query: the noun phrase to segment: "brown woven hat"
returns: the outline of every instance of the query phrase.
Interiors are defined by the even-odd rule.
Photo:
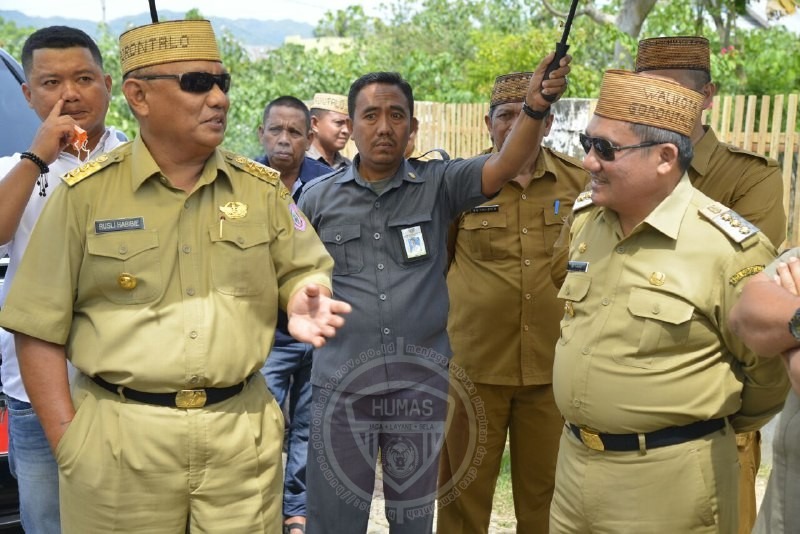
[[[672,69],[700,70],[710,74],[710,51],[709,42],[706,38],[697,36],[675,36],[644,39],[639,41],[636,63],[636,72],[651,70]]]
[[[675,132],[683,135],[690,136],[702,112],[704,99],[703,94],[686,88],[670,80],[622,70],[609,70],[604,73],[595,114],[605,118],[652,126]]]
[[[524,102],[533,72],[516,72],[496,77],[491,96],[490,106],[508,103]]]
[[[203,60],[221,62],[221,58],[214,33],[210,22],[206,20],[182,20],[153,23],[126,31],[120,37],[120,58],[123,76],[136,69],[159,64],[183,61]]]
[[[319,109],[332,111],[347,115],[348,113],[348,105],[347,96],[327,93],[318,93],[314,95],[313,100],[310,106],[310,109]]]

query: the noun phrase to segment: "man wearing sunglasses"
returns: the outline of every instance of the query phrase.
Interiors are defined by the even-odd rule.
[[[570,236],[567,276],[558,294],[566,302],[556,349],[553,384],[556,402],[567,423],[561,437],[549,532],[735,533],[738,525],[737,450],[734,431],[752,431],[766,423],[781,407],[789,386],[779,360],[758,358],[727,327],[728,312],[746,280],[773,259],[775,251],[768,239],[743,217],[695,189],[686,172],[692,159],[691,133],[702,110],[703,96],[670,80],[623,71],[608,71],[604,75],[596,111],[580,140],[586,152],[584,166],[591,176],[591,191],[578,196]]]
[[[558,444],[563,422],[552,395],[552,370],[554,347],[558,336],[559,302],[549,276],[553,246],[578,194],[584,190],[589,178],[579,161],[540,145],[553,123],[553,115],[548,113],[542,129],[530,145],[537,146],[520,174],[505,186],[495,198],[457,217],[453,256],[447,278],[451,306],[448,321],[448,332],[453,349],[452,364],[464,370],[474,385],[488,416],[486,438],[482,445],[487,452],[467,485],[462,468],[471,432],[468,406],[455,402],[442,454],[439,484],[443,489],[452,484],[461,491],[439,501],[437,528],[438,532],[485,533],[489,527],[495,485],[506,443],[510,439],[511,471],[518,533],[547,532]],[[494,146],[488,153],[500,150],[521,115],[526,91],[532,73],[516,72],[496,78],[485,122]]]
[[[786,218],[783,202],[783,182],[778,163],[772,159],[719,141],[711,127],[703,125],[699,117],[691,132],[694,155],[688,171],[692,185],[711,198],[734,210],[762,231],[776,248],[780,248],[786,236]],[[669,78],[689,89],[700,92],[704,96],[703,108],[709,108],[716,91],[710,75],[710,51],[708,39],[697,36],[672,36],[646,39],[639,41],[635,70]],[[739,482],[740,502],[739,534],[749,534],[756,517],[756,476],[760,466],[760,432],[749,432],[736,435],[741,469]]]
[[[140,128],[135,140],[66,174],[41,216],[0,317],[2,326],[15,332],[23,379],[59,466],[62,528],[67,532],[281,532],[283,417],[259,372],[272,343],[279,304],[289,314],[288,330],[295,339],[319,346],[341,326],[349,305],[330,299],[331,260],[273,169],[218,148],[225,134],[230,78],[223,68],[211,24],[203,19],[156,23],[127,31],[120,39],[123,92]],[[66,372],[67,357],[79,371],[70,396]]]

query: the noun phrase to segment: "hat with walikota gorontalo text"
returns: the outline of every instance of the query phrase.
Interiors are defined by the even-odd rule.
[[[709,42],[706,38],[697,36],[676,36],[672,37],[662,37],[639,40],[636,62],[636,71],[679,69],[684,70],[699,70],[710,74],[710,51]]]
[[[524,102],[526,97],[531,78],[533,74],[532,72],[516,72],[503,75],[496,78],[492,91],[490,102],[491,107],[502,104]]]
[[[604,73],[601,85],[600,94],[595,111],[596,115],[610,119],[651,126],[675,132],[686,136],[690,136],[703,110],[704,94],[686,88],[671,80],[646,74],[620,70],[609,70]]]
[[[327,93],[316,93],[310,106],[309,109],[318,109],[332,111],[347,115],[348,113],[348,105],[347,96]]]
[[[166,63],[185,61],[208,61],[221,62],[221,57],[210,21],[204,20],[180,20],[172,21],[158,22],[128,30],[120,36],[120,58],[123,76],[136,69]]]

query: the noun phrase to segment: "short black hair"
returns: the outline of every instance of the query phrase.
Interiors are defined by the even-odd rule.
[[[353,119],[356,105],[356,100],[358,95],[366,86],[377,83],[394,85],[400,88],[407,100],[410,112],[410,118],[414,117],[414,100],[412,87],[398,72],[371,72],[360,77],[351,84],[348,95],[348,110],[350,118]]]
[[[306,133],[308,133],[311,129],[311,122],[309,109],[303,101],[293,96],[284,95],[270,101],[266,106],[262,118],[262,123],[264,123],[270,111],[273,107],[287,107],[296,109],[302,111],[305,117]]]
[[[95,61],[102,70],[103,62],[101,53],[96,43],[88,34],[77,28],[56,25],[42,28],[31,34],[24,43],[21,56],[23,68],[27,77],[32,68],[33,52],[39,49],[65,49],[75,47],[87,48]]]
[[[678,162],[681,172],[685,172],[688,168],[693,158],[693,146],[690,137],[673,131],[644,124],[631,123],[631,129],[634,134],[638,136],[641,142],[654,142],[660,144],[673,144],[678,149]]]

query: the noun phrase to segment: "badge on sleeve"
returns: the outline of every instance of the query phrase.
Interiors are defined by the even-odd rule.
[[[406,256],[409,260],[423,257],[427,255],[426,244],[425,244],[421,228],[418,224],[417,226],[402,229],[401,234],[404,246]]]
[[[306,221],[299,209],[295,203],[291,203],[289,206],[289,210],[294,224],[294,228],[299,231],[305,231],[306,227]]]

